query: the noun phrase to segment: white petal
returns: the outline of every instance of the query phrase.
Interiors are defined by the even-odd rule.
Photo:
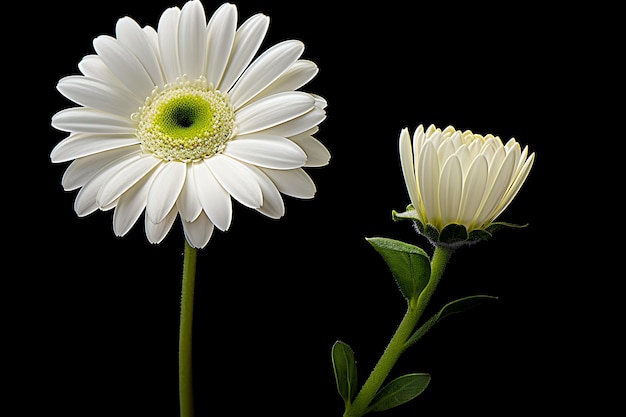
[[[78,67],[82,74],[87,77],[97,79],[109,84],[115,84],[121,86],[123,85],[119,79],[115,76],[98,55],[92,54],[83,57],[79,63]]]
[[[196,189],[195,191],[199,201],[210,220],[220,230],[225,231],[229,228],[232,218],[232,202],[230,194],[223,188],[212,173],[208,166],[203,162],[192,163],[194,174]]]
[[[285,212],[285,208],[283,199],[279,191],[276,186],[268,176],[262,171],[259,168],[249,165],[250,170],[255,176],[261,188],[263,195],[263,205],[256,210],[271,218],[277,219],[282,217]]]
[[[488,164],[485,156],[479,155],[470,166],[463,185],[463,194],[461,202],[461,208],[459,214],[459,223],[469,226],[475,214],[479,207],[486,189],[488,173]]]
[[[194,171],[191,164],[186,164],[186,170],[187,170],[185,182],[176,204],[178,208],[181,217],[184,221],[191,222],[195,220],[200,214],[202,210],[202,207],[196,193],[196,185]]]
[[[129,118],[117,116],[112,114],[93,109],[81,107],[71,107],[58,112],[51,118],[51,125],[57,129],[69,132],[101,133],[108,134],[129,134],[134,135],[136,131],[136,123]]]
[[[200,249],[207,245],[213,233],[215,226],[203,212],[193,222],[185,221],[182,222],[185,237],[190,246]]]
[[[425,212],[425,216],[427,221],[437,227],[441,225],[435,223],[440,218],[439,203],[439,183],[440,169],[435,147],[432,142],[426,142],[423,148],[423,152],[420,156],[418,177],[419,189]]]
[[[296,144],[288,139],[278,136],[261,133],[255,133],[244,136],[240,136],[228,142],[223,153],[234,158],[251,164],[269,168],[280,169],[290,169],[302,167],[307,160],[307,156],[303,150]]]
[[[218,154],[204,161],[210,169],[217,180],[230,195],[242,204],[251,208],[259,208],[263,202],[263,196],[259,185],[255,177],[247,166],[229,157],[222,154]]]
[[[147,240],[151,243],[156,244],[160,243],[171,229],[172,226],[177,217],[177,211],[173,208],[163,221],[155,224],[150,221],[148,216],[144,216],[145,221],[144,221],[146,233]]]
[[[230,56],[232,50],[236,32],[237,18],[237,10],[235,5],[227,3],[223,3],[215,12],[209,21],[207,34],[208,43],[207,58],[205,74],[208,81],[215,85],[219,85]]]
[[[269,17],[259,13],[246,20],[239,28],[236,32],[229,61],[221,81],[217,87],[222,91],[228,92],[233,85],[249,64],[257,52],[267,32],[269,25]]]
[[[108,35],[99,35],[93,42],[94,48],[102,60],[116,77],[139,99],[143,100],[149,96],[154,88],[154,83],[145,68],[139,60],[128,47],[116,39]]]
[[[118,236],[125,236],[139,218],[146,206],[147,197],[149,188],[152,183],[154,176],[147,176],[138,182],[120,197],[114,211],[113,220],[113,227],[114,233]]]
[[[148,196],[146,210],[146,214],[152,223],[160,223],[175,204],[182,190],[185,181],[186,169],[186,164],[181,162],[166,162],[161,170],[153,176],[155,177],[149,191]]]
[[[276,170],[265,168],[260,168],[273,182],[281,193],[296,198],[307,199],[313,198],[316,192],[316,186],[308,174],[302,168],[291,170]]]
[[[311,61],[302,59],[297,61],[283,73],[273,82],[258,95],[254,99],[254,100],[274,94],[287,91],[293,91],[297,90],[314,78],[319,71],[319,69],[316,64]]]
[[[178,31],[179,17],[181,12],[178,7],[170,7],[163,12],[160,19],[157,27],[158,35],[159,49],[166,83],[173,83],[181,74],[181,69],[179,65],[178,44]]]
[[[178,48],[182,75],[185,74],[191,79],[196,79],[203,74],[206,56],[206,42],[207,26],[205,11],[200,1],[188,1],[181,9],[178,28]]]
[[[329,150],[317,139],[307,134],[302,134],[295,136],[289,138],[306,152],[307,159],[304,167],[321,167],[326,165],[330,162],[331,156]]]
[[[326,112],[322,108],[314,107],[313,109],[302,115],[267,129],[263,132],[285,137],[291,137],[305,132],[320,124],[320,123],[326,119]]]
[[[59,163],[110,150],[138,144],[138,139],[133,135],[105,134],[96,134],[78,133],[71,135],[57,144],[50,154],[52,162]]]
[[[240,135],[257,132],[264,129],[267,129],[295,118],[310,111],[314,105],[314,100],[309,94],[301,92],[284,92],[254,102],[236,112],[235,116]]]
[[[137,147],[133,152],[125,148],[121,148],[92,155],[78,159],[71,163],[66,170],[63,175],[61,183],[63,187],[66,191],[73,190],[83,186],[101,169],[110,163],[123,157],[130,158],[140,154],[141,150]]]
[[[123,193],[151,171],[163,161],[151,156],[142,155],[137,157],[129,163],[112,173],[100,189],[96,198],[99,206],[106,206],[120,197]]]
[[[275,80],[300,57],[304,50],[304,46],[301,41],[293,40],[287,40],[273,46],[260,55],[244,72],[229,93],[233,107],[238,109],[249,101]]]
[[[511,184],[515,167],[515,155],[512,153],[508,153],[500,167],[489,167],[490,169],[497,168],[497,171],[493,180],[489,178],[488,183],[488,187],[485,198],[479,212],[476,213],[474,222],[476,226],[481,226],[493,215],[506,192],[509,188]],[[492,173],[489,173],[489,177],[491,177]]]
[[[129,118],[131,114],[137,111],[143,104],[136,96],[127,89],[114,85],[108,84],[102,81],[84,76],[73,75],[62,78],[58,83],[57,88],[64,96],[78,104],[96,109],[116,115]]]
[[[439,196],[439,205],[441,213],[442,224],[444,225],[457,222],[462,193],[463,177],[461,165],[458,159],[455,155],[451,155],[444,164],[441,174]]]
[[[400,133],[399,146],[399,151],[401,166],[405,182],[407,192],[414,207],[419,213],[421,205],[420,204],[418,188],[415,171],[413,152],[411,146],[411,138],[408,129],[404,128]]]
[[[116,25],[116,36],[118,40],[129,48],[137,57],[149,75],[154,85],[163,87],[165,83],[156,50],[153,46],[153,42],[147,31],[143,30],[136,21],[128,17],[124,17],[119,19]]]
[[[500,208],[497,211],[489,221],[491,221],[499,216],[508,206],[513,200],[518,193],[521,187],[524,183],[527,177],[534,162],[535,157],[535,153],[532,153],[525,161],[517,175],[510,189],[503,198]]]

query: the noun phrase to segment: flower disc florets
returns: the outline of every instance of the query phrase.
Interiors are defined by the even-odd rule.
[[[203,78],[192,81],[181,78],[174,83],[166,85],[163,90],[156,89],[146,102],[132,118],[138,122],[137,135],[144,150],[166,161],[180,161],[187,162],[208,158],[222,151],[228,141],[233,135],[235,125],[234,112],[230,105],[227,95],[215,89]]]

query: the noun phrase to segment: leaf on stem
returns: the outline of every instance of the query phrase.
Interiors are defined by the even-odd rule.
[[[332,362],[337,388],[347,407],[353,401],[356,396],[358,387],[356,363],[353,352],[349,345],[340,341],[336,341],[332,348]]]
[[[418,396],[425,390],[429,383],[431,378],[429,374],[425,373],[412,373],[396,378],[380,390],[376,395],[369,406],[368,411],[383,411],[405,403]]]
[[[396,240],[387,238],[377,237],[365,239],[378,251],[388,265],[404,297],[409,300],[418,296],[423,290],[429,281],[431,272],[430,259],[427,253],[419,247]]]
[[[437,323],[447,316],[465,311],[480,304],[485,301],[490,300],[495,300],[499,297],[484,295],[475,295],[458,299],[448,303],[436,314],[424,323],[421,327],[417,329],[405,344],[405,348],[409,347],[418,340]]]

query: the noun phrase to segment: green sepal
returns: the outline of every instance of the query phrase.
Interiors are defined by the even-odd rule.
[[[382,411],[387,410],[405,403],[420,395],[425,390],[429,383],[431,378],[429,374],[425,373],[412,373],[396,378],[380,390],[376,395],[368,408],[368,412],[373,411]]]
[[[492,222],[485,230],[491,234],[492,234],[496,231],[506,228],[514,228],[518,229],[527,227],[529,223],[521,225],[507,222]]]
[[[366,239],[378,252],[383,258],[388,265],[404,297],[408,300],[415,298],[421,293],[429,281],[431,272],[430,259],[427,253],[419,247],[389,238],[375,237]]]
[[[423,336],[437,323],[447,316],[465,311],[489,300],[497,300],[499,297],[486,295],[475,295],[458,299],[448,303],[437,313],[421,325],[405,343],[405,349],[412,345]]]
[[[356,396],[358,389],[357,371],[355,358],[353,351],[349,345],[341,341],[336,341],[332,348],[331,354],[332,362],[337,388],[340,395],[343,399],[346,406],[349,406]]]

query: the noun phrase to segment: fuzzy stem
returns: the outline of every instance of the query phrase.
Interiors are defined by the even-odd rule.
[[[193,417],[194,413],[193,400],[192,375],[192,333],[193,311],[194,293],[197,251],[185,240],[181,297],[180,322],[179,345],[179,385],[180,407],[181,417]]]

